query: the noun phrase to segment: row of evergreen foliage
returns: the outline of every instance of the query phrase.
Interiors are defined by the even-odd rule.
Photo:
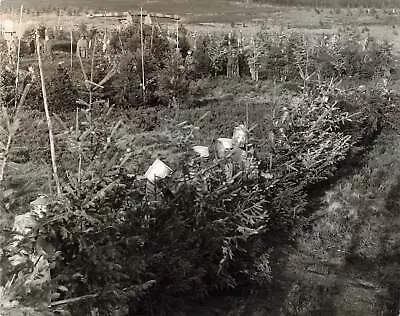
[[[228,34],[221,36],[202,36],[197,39],[197,47],[194,51],[192,60],[188,63],[185,59],[190,48],[187,32],[184,28],[180,28],[180,53],[175,53],[173,41],[166,33],[144,26],[145,57],[144,62],[146,89],[144,99],[142,85],[142,69],[140,45],[140,32],[136,24],[120,33],[115,34],[111,42],[111,52],[118,56],[118,72],[105,86],[102,92],[104,97],[110,99],[112,103],[125,107],[136,107],[142,105],[152,105],[189,104],[193,102],[198,80],[227,74],[228,55],[234,50],[238,56],[240,77],[250,77],[249,64],[254,64],[258,70],[260,80],[287,81],[301,83],[311,80],[335,78],[367,80],[384,75],[388,77],[393,67],[393,57],[389,43],[379,41],[369,36],[364,37],[360,34],[354,33],[315,36],[311,39],[297,32],[281,33],[258,32],[251,44],[249,39],[244,39],[240,48],[236,45],[238,38],[234,35],[229,38]],[[71,78],[71,74],[65,69],[59,66],[58,71],[47,76],[51,110],[57,112],[74,110],[76,96],[80,88]],[[93,77],[95,82],[99,82],[112,67],[106,59],[97,57]],[[37,80],[26,102],[33,108],[42,109],[39,80]],[[13,73],[3,72],[5,84],[13,85]],[[13,98],[11,94],[7,100]]]

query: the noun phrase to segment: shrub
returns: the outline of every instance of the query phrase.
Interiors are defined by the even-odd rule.
[[[256,181],[244,176],[229,184],[223,184],[225,173],[219,164],[206,171],[204,164],[193,158],[186,162],[191,174],[184,171],[160,186],[163,193],[160,203],[148,203],[144,197],[143,187],[138,180],[128,178],[123,164],[129,161],[131,154],[126,152],[121,145],[121,131],[118,124],[110,127],[112,141],[96,133],[91,134],[92,127],[83,132],[81,140],[81,169],[76,173],[71,173],[78,165],[77,157],[69,159],[68,180],[64,181],[65,202],[55,204],[48,218],[52,223],[47,229],[47,236],[54,236],[50,239],[63,254],[53,271],[56,283],[68,287],[68,296],[102,291],[98,301],[104,311],[109,304],[129,305],[132,314],[145,306],[146,293],[155,299],[152,304],[160,312],[168,313],[169,308],[182,302],[183,298],[201,299],[213,291],[233,287],[243,278],[251,276],[261,282],[263,273],[269,281],[268,255],[245,251],[247,242],[265,229],[269,213],[263,206],[263,195]],[[179,132],[173,136],[183,147],[189,134]],[[103,148],[96,155],[96,161],[90,158],[97,147]],[[72,133],[65,141],[76,143],[75,137]],[[78,306],[80,313],[85,313],[85,307]],[[240,263],[232,259],[240,254]],[[180,184],[185,177],[187,181],[185,185]],[[76,167],[71,166],[72,161],[76,162]],[[244,267],[238,270],[237,265]]]
[[[194,70],[195,74],[195,78],[197,78],[207,76],[212,73],[212,68],[211,61],[208,55],[207,56],[207,51],[206,44],[207,46],[206,38],[202,37],[201,37],[197,39],[197,48],[194,50],[193,55],[195,69]]]
[[[216,35],[212,35],[207,38],[204,44],[205,46],[205,50],[209,59],[211,63],[212,75],[216,76],[217,75],[225,75],[226,73],[228,50],[228,44],[226,40],[221,38]]]
[[[141,51],[140,33],[136,23],[122,32],[114,34],[110,44],[113,51],[122,54],[120,61],[119,73],[112,79],[112,85],[114,88],[114,100],[117,104],[129,107],[147,104],[153,105],[157,103],[157,96],[154,94],[157,88],[157,84],[158,72],[165,67],[165,62],[169,60],[171,54],[166,37],[156,30],[152,31],[151,27],[144,26],[144,37],[145,49],[144,54],[146,57],[144,61],[146,94],[143,100],[142,83],[142,74]]]
[[[158,61],[152,55],[147,57],[144,64],[145,72],[145,98],[143,98],[142,77],[142,72],[141,53],[138,49],[135,53],[128,52],[122,56],[120,62],[120,70],[117,75],[112,78],[112,87],[115,92],[113,99],[116,104],[126,107],[136,107],[148,104],[155,104],[155,99],[154,92],[156,88],[156,81],[157,73],[159,70]]]
[[[381,76],[393,67],[393,58],[390,45],[385,41],[381,42],[371,37],[364,38],[354,33],[315,36],[313,40],[307,39],[303,34],[295,33],[270,34],[266,32],[259,32],[255,39],[255,44],[247,50],[247,56],[256,59],[256,63],[260,66],[260,77],[276,80],[302,80],[302,72],[310,75],[314,74],[326,79],[333,77],[355,77],[361,79],[371,79],[377,76]]]
[[[110,45],[113,53],[119,54],[127,51],[131,53],[136,53],[141,47],[140,27],[138,23],[135,23],[130,26],[122,31],[114,33],[111,39]],[[143,25],[143,38],[144,44],[146,51],[146,58],[150,55],[154,57],[157,60],[161,61],[169,54],[170,50],[166,34],[156,28],[152,31],[151,27],[147,25]]]
[[[78,95],[77,89],[70,77],[68,70],[61,65],[58,65],[56,72],[45,78],[45,81],[50,111],[57,113],[68,112],[75,110],[76,106],[76,102]],[[30,108],[35,110],[44,111],[40,78],[36,78],[27,99],[27,104]]]
[[[157,81],[157,86],[155,94],[163,104],[175,104],[180,105],[186,98],[187,94],[189,90],[188,69],[187,69],[183,59],[180,54],[176,53],[170,56],[165,63],[165,67],[158,72]]]

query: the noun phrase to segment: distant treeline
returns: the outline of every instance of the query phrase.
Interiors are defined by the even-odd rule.
[[[286,6],[302,6],[323,7],[336,8],[340,7],[363,8],[400,8],[400,1],[398,0],[343,0],[254,0],[249,2],[258,3],[266,3],[275,5]]]

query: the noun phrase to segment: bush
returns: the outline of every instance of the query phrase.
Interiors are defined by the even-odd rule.
[[[364,39],[360,35],[352,33],[314,36],[312,40],[306,38],[303,34],[292,32],[293,33],[272,34],[265,32],[259,32],[255,39],[255,44],[247,50],[247,58],[255,58],[260,68],[260,78],[266,78],[276,80],[302,80],[304,75],[312,75],[327,79],[333,77],[352,77],[360,79],[370,79],[384,74],[393,67],[393,58],[390,45],[386,42],[382,42],[370,37]]]
[[[120,34],[115,34],[111,43],[113,50],[121,53],[119,72],[113,79],[112,84],[114,92],[113,99],[117,104],[127,107],[136,107],[142,105],[152,105],[177,103],[181,103],[187,95],[189,82],[183,57],[189,49],[185,40],[185,33],[184,29],[180,29],[183,47],[178,55],[169,45],[166,35],[145,25],[144,28],[144,37],[145,49],[144,54],[145,88],[145,97],[143,100],[142,77],[142,57],[140,41],[140,33],[138,33],[137,28],[130,27]]]
[[[165,63],[165,67],[158,72],[157,81],[157,87],[155,93],[159,100],[164,104],[174,104],[178,105],[182,103],[186,99],[189,89],[188,69],[187,69],[183,59],[179,53],[174,53],[168,58]]]
[[[203,77],[207,76],[212,73],[212,68],[211,61],[208,55],[207,56],[207,51],[206,44],[207,46],[206,38],[202,37],[200,37],[197,41],[197,48],[195,49],[193,53],[195,78]]]
[[[269,280],[268,256],[245,251],[247,241],[263,231],[268,219],[268,211],[262,207],[264,203],[262,193],[258,188],[257,181],[242,176],[234,183],[223,185],[225,173],[219,164],[205,172],[205,165],[196,159],[191,158],[190,174],[180,173],[160,188],[164,193],[159,203],[148,203],[144,197],[143,187],[138,180],[130,180],[121,161],[127,163],[131,155],[119,145],[118,134],[123,136],[117,126],[110,126],[108,132],[117,137],[110,143],[102,135],[94,134],[94,138],[82,137],[82,168],[79,174],[71,175],[73,158],[69,159],[68,181],[64,182],[65,202],[55,204],[47,219],[52,221],[51,226],[47,226],[47,234],[57,249],[64,253],[53,271],[56,282],[69,288],[67,296],[82,295],[92,291],[104,293],[98,298],[104,312],[109,304],[129,305],[132,313],[138,312],[148,298],[153,297],[153,305],[160,312],[168,313],[168,309],[182,302],[183,298],[202,299],[212,291],[234,287],[239,280],[248,276],[256,277],[261,282],[261,275],[265,273],[265,280]],[[178,132],[173,138],[185,146],[186,133]],[[94,163],[90,156],[99,145],[101,149]],[[240,263],[231,259],[239,253],[242,258]],[[77,138],[72,135],[65,140],[72,143]],[[187,178],[186,186],[180,184],[183,177]],[[78,306],[80,313],[85,313],[85,307]],[[91,135],[90,128],[82,135]],[[235,266],[245,267],[247,272]],[[172,193],[175,201],[170,200]]]
[[[128,52],[120,58],[120,71],[112,80],[112,86],[114,91],[113,100],[115,103],[126,108],[132,107],[136,107],[148,104],[156,104],[156,100],[154,94],[156,87],[156,78],[159,70],[158,61],[152,56],[148,56],[145,61],[144,67],[146,72],[145,77],[145,98],[143,98],[142,77],[142,73],[141,52],[139,50],[133,53]]]
[[[169,60],[171,54],[168,42],[165,36],[156,31],[152,30],[150,26],[144,26],[144,37],[145,49],[144,53],[146,57],[144,61],[146,94],[143,100],[142,79],[141,47],[140,36],[136,23],[122,32],[114,34],[110,44],[113,51],[122,55],[120,62],[119,73],[113,78],[112,83],[114,91],[113,100],[118,104],[126,107],[139,106],[145,104],[156,105],[158,100],[154,93],[157,88],[157,82],[158,72],[165,67],[164,63]]]
[[[60,65],[58,65],[56,72],[45,78],[45,82],[50,111],[56,113],[70,112],[76,109],[76,103],[78,96],[78,91],[71,78],[67,69]],[[36,78],[28,95],[26,103],[30,108],[35,110],[44,111],[43,101],[40,78]],[[36,74],[38,74],[38,70],[36,70]]]
[[[140,25],[137,23],[135,23],[130,26],[122,31],[114,34],[111,39],[110,45],[113,53],[118,54],[125,52],[135,53],[141,48]],[[157,60],[161,61],[169,54],[170,50],[169,44],[165,34],[157,29],[152,31],[151,27],[147,25],[143,25],[143,40],[145,45],[146,53],[146,58],[150,55],[154,57]]]

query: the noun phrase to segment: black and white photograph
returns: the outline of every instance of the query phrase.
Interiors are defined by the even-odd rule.
[[[0,0],[0,316],[400,316],[400,0]]]

